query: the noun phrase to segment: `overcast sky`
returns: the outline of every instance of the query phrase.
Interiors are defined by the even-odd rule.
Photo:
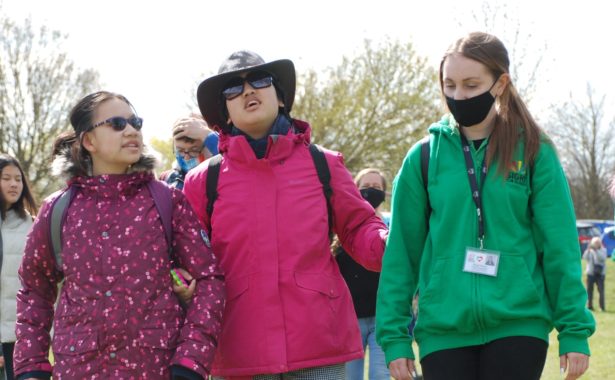
[[[418,53],[429,58],[434,68],[449,44],[469,31],[484,29],[468,15],[479,10],[482,0],[397,1],[297,0],[218,1],[202,0],[146,1],[116,0],[94,1],[72,0],[0,0],[5,13],[17,20],[30,16],[36,25],[45,25],[69,34],[66,49],[81,68],[93,68],[99,72],[104,89],[121,93],[129,98],[145,121],[144,132],[146,137],[169,137],[173,121],[190,111],[187,105],[194,103],[194,91],[201,80],[216,72],[222,60],[235,50],[248,49],[257,52],[267,61],[283,58],[293,59],[299,74],[310,68],[321,69],[338,65],[344,56],[351,56],[362,50],[363,40],[381,41],[386,37],[413,42]],[[509,12],[520,21],[522,34],[532,36],[527,43],[531,59],[544,55],[536,96],[531,108],[537,111],[540,105],[566,100],[571,92],[581,99],[584,95],[585,83],[589,82],[604,95],[615,88],[615,76],[612,69],[615,56],[612,46],[612,12],[607,9],[609,1],[587,0],[582,2],[519,0],[508,4]],[[514,23],[489,31],[503,38]],[[615,100],[607,97],[611,108]]]

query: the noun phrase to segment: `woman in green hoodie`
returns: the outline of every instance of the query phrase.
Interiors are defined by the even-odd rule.
[[[545,362],[549,333],[555,327],[558,331],[561,372],[567,371],[567,379],[576,379],[587,370],[589,361],[588,339],[595,329],[594,317],[585,309],[586,295],[582,283],[574,211],[566,179],[554,147],[533,119],[511,82],[507,49],[496,37],[483,33],[472,33],[453,44],[443,57],[440,67],[440,85],[450,113],[429,128],[430,142],[426,187],[423,182],[420,143],[411,148],[394,182],[391,223],[377,298],[377,338],[384,351],[392,376],[399,380],[409,379],[415,368],[411,344],[414,337],[419,347],[422,370],[426,380],[455,379],[539,379]],[[407,334],[412,317],[411,301],[420,288],[418,319],[412,337]]]

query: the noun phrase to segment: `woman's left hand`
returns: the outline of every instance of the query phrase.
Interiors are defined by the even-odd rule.
[[[574,380],[578,378],[586,372],[589,366],[589,356],[581,353],[570,352],[564,355],[560,356],[560,368],[563,374],[567,369],[567,375],[564,380]]]

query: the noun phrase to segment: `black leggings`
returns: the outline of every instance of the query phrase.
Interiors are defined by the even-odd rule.
[[[514,380],[522,379],[527,380],[540,379],[546,358],[548,345],[544,340],[531,337],[518,336],[499,339],[483,345],[464,347],[437,351],[426,356],[420,363],[423,374],[425,380]]]
[[[14,343],[2,343],[3,356],[5,360],[5,366],[4,370],[6,375],[6,380],[13,380],[14,376],[13,369],[13,355]]]

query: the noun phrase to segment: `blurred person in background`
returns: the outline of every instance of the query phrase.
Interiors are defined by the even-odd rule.
[[[181,118],[174,123],[173,128],[173,144],[175,159],[172,169],[164,172],[160,175],[160,179],[170,185],[181,190],[184,184],[184,178],[188,172],[202,162],[213,156],[218,154],[218,133],[209,129],[202,116],[195,114],[191,114],[190,116]]]
[[[32,216],[36,214],[37,208],[26,177],[18,160],[7,154],[0,154],[0,277],[0,339],[1,343],[0,368],[4,368],[5,378],[10,380],[14,379],[13,368],[13,351],[16,339],[15,331],[16,313],[16,296],[19,289],[18,269],[21,262],[27,237],[33,222]]]

